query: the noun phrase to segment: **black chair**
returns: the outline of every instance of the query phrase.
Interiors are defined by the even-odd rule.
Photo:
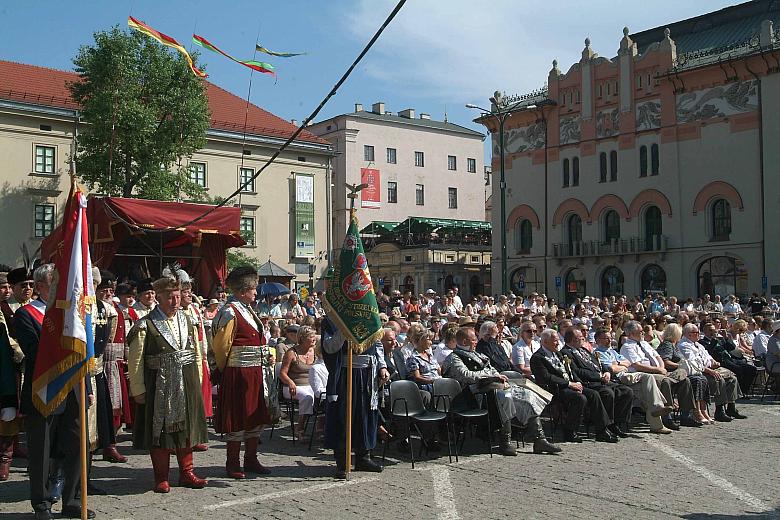
[[[295,417],[298,406],[298,401],[294,398],[288,399],[284,397],[283,388],[286,386],[282,383],[281,378],[277,378],[278,384],[278,397],[280,406],[284,406],[289,419],[290,419],[291,429],[293,444],[296,442],[295,421]],[[270,433],[269,438],[270,440],[273,436],[276,424],[273,424]]]
[[[766,379],[762,393],[761,397],[761,401],[763,402],[768,390],[774,385],[776,387],[780,387],[780,382],[777,381],[780,380],[780,362],[776,362],[772,365],[770,370],[766,370]],[[777,390],[775,390],[775,398],[778,398]]]
[[[318,399],[315,399],[314,406],[314,412],[312,416],[311,416],[313,424],[312,432],[309,441],[308,450],[311,451],[314,438],[316,434],[317,422],[318,416],[325,413],[325,405],[327,401],[326,392],[323,391],[320,395]],[[304,426],[306,427],[309,423],[309,419],[307,416],[306,422]]]
[[[445,413],[449,416],[449,422],[455,435],[455,453],[456,461],[459,461],[459,451],[462,451],[462,446],[465,441],[465,426],[470,425],[473,420],[483,417],[487,417],[488,431],[492,431],[492,426],[490,420],[490,415],[487,409],[477,407],[469,409],[459,410],[453,410],[452,404],[455,399],[462,391],[460,384],[457,380],[450,378],[435,379],[433,385],[433,397],[436,410]],[[492,443],[488,434],[487,443],[490,456],[492,459]],[[463,427],[456,430],[454,418],[460,419]],[[460,449],[458,444],[460,440]],[[463,437],[461,441],[461,433]]]
[[[445,421],[449,433],[449,425],[448,415],[443,412],[426,410],[417,384],[411,381],[401,380],[392,382],[390,386],[390,398],[391,402],[390,413],[394,419],[403,419],[406,425],[406,434],[409,441],[409,451],[413,470],[415,464],[411,433],[413,425],[422,442],[423,436],[416,423],[432,423]],[[449,434],[447,435],[448,454],[451,462],[452,452]]]

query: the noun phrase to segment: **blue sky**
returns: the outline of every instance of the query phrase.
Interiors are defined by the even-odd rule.
[[[470,121],[477,115],[463,106],[468,102],[488,106],[487,99],[497,88],[511,94],[527,92],[543,85],[554,58],[565,72],[580,56],[585,37],[590,37],[595,52],[606,57],[615,56],[624,25],[635,32],[739,3],[725,0],[656,0],[652,2],[592,0],[585,3],[573,0],[409,0],[399,15],[318,119],[352,111],[355,101],[368,106],[382,100],[391,112],[412,108],[442,120],[446,109],[450,121],[479,130],[484,129]],[[251,101],[286,119],[302,120],[322,99],[394,6],[396,1],[384,0],[183,1],[119,0],[0,0],[0,58],[62,69],[72,69],[72,60],[80,45],[92,43],[92,33],[118,25],[124,28],[130,14],[180,41],[189,49],[193,30],[236,57],[252,58],[255,39],[272,50],[309,52],[306,56],[290,59],[263,57],[275,65],[279,76],[277,84],[271,77],[254,74]],[[244,98],[247,93],[250,70],[205,50],[200,54],[214,83]]]

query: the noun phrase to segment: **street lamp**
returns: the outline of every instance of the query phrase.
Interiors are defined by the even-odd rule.
[[[496,91],[493,97],[489,98],[492,105],[490,111],[474,104],[465,104],[466,108],[478,110],[486,116],[492,116],[498,123],[500,167],[500,226],[501,248],[501,294],[507,294],[507,251],[506,228],[506,198],[504,132],[504,125],[507,119],[514,113],[521,110],[532,110],[537,108],[535,104],[519,107],[523,100],[510,105],[501,92]]]

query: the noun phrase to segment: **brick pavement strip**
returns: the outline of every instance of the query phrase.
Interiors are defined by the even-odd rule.
[[[557,456],[534,456],[527,445],[516,458],[488,457],[481,442],[469,440],[459,463],[448,464],[446,454],[434,460],[422,460],[414,469],[392,446],[388,451],[388,468],[381,474],[354,473],[349,483],[332,479],[333,466],[329,452],[316,448],[310,453],[302,443],[293,444],[286,430],[277,431],[271,440],[264,433],[261,460],[273,469],[273,475],[238,482],[224,477],[224,444],[215,437],[208,452],[195,454],[196,472],[211,481],[204,491],[178,488],[175,458],[171,458],[172,493],[163,496],[151,492],[152,474],[148,455],[129,448],[129,435],[122,435],[121,451],[129,456],[129,464],[111,464],[97,460],[94,465],[94,481],[111,495],[90,497],[90,505],[102,519],[180,519],[338,519],[365,518],[392,519],[404,517],[444,520],[518,518],[570,519],[574,518],[727,519],[747,518],[754,520],[780,519],[780,464],[776,456],[780,434],[780,402],[751,403],[739,406],[749,419],[695,429],[686,428],[667,436],[651,436],[641,424],[635,430],[642,439],[626,439],[615,445],[597,444],[588,439],[581,445],[563,444],[564,452]],[[0,484],[0,520],[29,518],[28,486],[22,461],[15,461],[10,480]]]

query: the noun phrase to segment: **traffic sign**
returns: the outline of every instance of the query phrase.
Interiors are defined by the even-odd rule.
[[[768,280],[767,276],[763,276],[762,279],[762,289],[765,290],[768,288]]]
[[[559,288],[562,286],[562,280],[560,276],[556,276],[555,279],[555,285],[558,289]]]
[[[384,286],[385,283],[384,278],[380,278],[382,277],[378,278],[378,284],[380,287]]]

